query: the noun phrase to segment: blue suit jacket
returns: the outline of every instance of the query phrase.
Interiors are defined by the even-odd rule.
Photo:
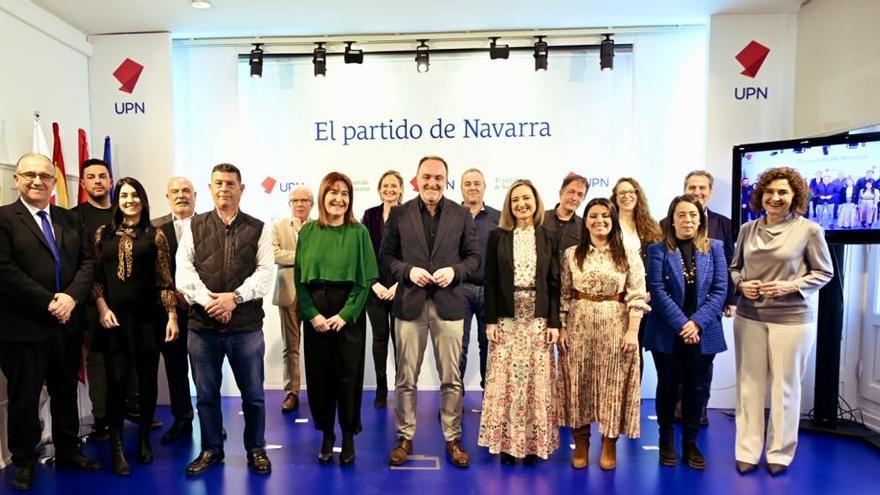
[[[643,345],[648,349],[672,354],[675,341],[683,325],[692,319],[700,328],[701,351],[704,355],[722,352],[727,349],[722,330],[721,318],[727,291],[728,269],[722,241],[711,240],[709,253],[696,252],[696,293],[697,311],[688,318],[683,311],[685,285],[680,251],[668,252],[664,241],[649,246],[647,257],[647,283],[651,298],[652,311],[649,313]]]

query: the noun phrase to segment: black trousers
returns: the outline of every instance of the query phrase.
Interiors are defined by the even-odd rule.
[[[308,399],[316,429],[326,432],[333,432],[336,415],[343,434],[356,434],[362,430],[360,414],[362,398],[365,356],[365,318],[362,313],[354,325],[347,325],[340,331],[317,332],[310,321],[303,321],[304,335],[304,354]],[[350,290],[350,286],[311,284],[309,289],[317,309],[327,318],[336,315],[344,306]]]
[[[107,377],[107,418],[110,427],[122,431],[126,408],[126,399],[132,367],[137,374],[138,398],[141,431],[150,431],[156,406],[158,391],[158,372],[159,350],[138,350],[133,352],[126,350],[113,350],[104,352]]]
[[[81,357],[80,352],[81,334],[64,333],[59,329],[52,332],[48,339],[42,342],[0,342],[0,367],[7,379],[8,411],[7,435],[13,463],[18,466],[34,466],[39,458],[36,449],[41,439],[41,426],[39,416],[39,401],[44,380],[51,400],[50,409],[52,420],[52,435],[58,457],[78,451],[79,416],[77,404],[77,376]]]
[[[187,331],[188,317],[186,311],[178,310],[177,316],[179,335],[175,341],[168,343],[162,343],[161,352],[164,362],[172,413],[176,421],[187,421],[193,419],[194,413],[192,404],[189,377],[189,367],[187,349],[188,329]]]
[[[681,384],[682,422],[682,436],[684,442],[695,442],[699,431],[703,404],[706,394],[707,380],[706,376],[709,372],[709,368],[715,356],[714,354],[705,355],[701,353],[699,344],[685,344],[681,338],[676,337],[673,353],[652,352],[658,379],[655,403],[660,433],[660,442],[672,441],[674,437],[674,419],[679,383]]]
[[[372,352],[377,384],[383,384],[387,387],[387,366],[388,346],[389,338],[394,346],[394,318],[392,314],[392,302],[381,300],[371,291],[366,310],[369,318],[372,330]],[[391,355],[396,357],[396,352]]]

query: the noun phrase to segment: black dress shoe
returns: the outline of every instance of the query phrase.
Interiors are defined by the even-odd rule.
[[[29,490],[35,478],[35,466],[16,466],[15,473],[12,483],[13,488],[20,490]]]
[[[515,457],[505,452],[501,452],[500,455],[500,460],[501,464],[507,466],[511,466],[515,464]]]
[[[342,444],[340,456],[340,466],[349,466],[353,464],[355,460],[355,450],[353,438],[353,435],[349,434],[344,434]]]
[[[160,441],[164,445],[172,443],[176,441],[185,435],[191,435],[192,431],[192,419],[180,420],[176,419],[172,425],[162,436]]]
[[[101,467],[101,463],[87,457],[82,452],[77,451],[70,454],[62,455],[56,455],[55,462],[56,467],[75,469],[89,471],[98,471]]]
[[[767,469],[770,474],[774,476],[780,475],[786,471],[788,466],[780,464],[772,463],[767,463]]]
[[[138,459],[141,464],[151,464],[154,459],[153,452],[149,436],[149,432],[141,433],[139,437],[139,446]]]
[[[267,475],[271,473],[271,463],[264,449],[259,449],[252,452],[248,453],[248,465],[251,471],[256,474]]]
[[[756,470],[758,464],[754,464],[742,461],[736,460],[736,468],[739,474],[743,475],[751,472]]]
[[[323,465],[331,462],[333,458],[333,448],[335,441],[335,434],[331,433],[324,433],[321,447],[319,452],[318,459],[319,464]]]
[[[540,460],[540,456],[533,454],[527,454],[524,459],[524,464],[526,465],[533,466],[537,464]]]
[[[190,476],[195,476],[203,474],[214,465],[222,462],[224,458],[224,452],[215,453],[208,451],[202,451],[197,458],[188,465],[186,469],[186,474]]]
[[[102,418],[96,418],[91,430],[86,436],[87,440],[93,442],[104,441],[109,438],[109,427],[107,422]]]
[[[387,388],[377,388],[375,397],[373,403],[374,408],[385,408],[387,405]]]

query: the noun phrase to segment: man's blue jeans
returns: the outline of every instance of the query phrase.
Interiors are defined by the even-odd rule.
[[[265,448],[265,409],[263,384],[264,380],[264,361],[265,345],[262,331],[233,331],[195,330],[188,331],[188,350],[193,377],[197,393],[197,407],[200,425],[202,450],[218,453],[223,451],[221,398],[222,368],[224,356],[228,359],[237,385],[240,390],[245,423],[244,434],[244,446],[248,453]]]
[[[484,302],[484,287],[466,283],[463,286],[465,290],[465,310],[464,327],[462,343],[462,353],[460,361],[460,369],[462,380],[464,380],[467,363],[467,357],[470,334],[473,319],[476,315],[477,323],[477,328],[480,362],[480,375],[481,377],[480,386],[484,388],[488,348],[488,342],[486,334],[486,328]]]

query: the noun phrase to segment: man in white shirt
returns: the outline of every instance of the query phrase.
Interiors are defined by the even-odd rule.
[[[215,210],[193,216],[188,229],[184,230],[176,256],[176,283],[190,305],[188,328],[188,349],[197,391],[197,405],[201,435],[201,453],[186,469],[187,475],[199,475],[223,460],[223,429],[220,393],[224,355],[228,359],[242,397],[242,406],[245,423],[244,442],[250,469],[257,474],[270,474],[271,464],[265,450],[264,356],[265,346],[262,330],[263,319],[262,298],[272,289],[274,257],[272,248],[270,228],[261,221],[238,210],[243,189],[240,171],[234,165],[223,163],[214,167],[211,176],[210,190]]]

